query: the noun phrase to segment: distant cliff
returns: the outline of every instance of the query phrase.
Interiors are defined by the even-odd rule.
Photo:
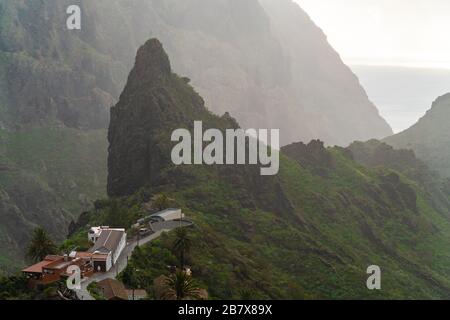
[[[287,0],[273,2],[252,0],[163,0],[81,0],[82,28],[78,31],[68,31],[65,24],[66,8],[74,3],[70,0],[23,1],[5,0],[0,2],[0,225],[0,266],[23,262],[22,254],[35,225],[43,225],[58,241],[64,237],[68,223],[91,206],[91,200],[105,196],[107,147],[106,132],[109,121],[109,108],[117,102],[133,64],[136,50],[151,37],[159,37],[172,58],[174,71],[190,78],[192,86],[205,98],[207,108],[220,116],[228,110],[245,127],[280,128],[282,144],[319,138],[330,144],[346,144],[356,139],[361,140],[389,135],[390,129],[367,98],[356,78],[327,43],[324,35],[298,6]]]
[[[437,171],[444,177],[450,178],[450,133],[449,129],[450,119],[450,93],[438,98],[432,105],[431,109],[414,125],[408,129],[400,133],[384,139],[385,142],[397,148],[410,149],[414,151],[417,157],[421,159],[433,170]]]
[[[336,144],[344,146],[354,141],[381,138],[392,134],[391,129],[368,98],[356,77],[327,42],[326,37],[299,6],[290,0],[247,0],[241,1],[219,0],[200,1],[196,0],[135,1],[131,4],[126,0],[99,0],[88,5],[96,14],[98,33],[109,42],[104,44],[117,60],[128,62],[131,68],[133,56],[129,54],[135,50],[151,36],[159,38],[170,55],[175,72],[190,78],[194,87],[204,98],[209,109],[217,114],[222,114],[228,111],[236,117],[242,127],[280,128],[282,144],[300,141],[308,142],[312,139],[320,139],[331,145]],[[114,21],[120,21],[121,29],[113,26]]]

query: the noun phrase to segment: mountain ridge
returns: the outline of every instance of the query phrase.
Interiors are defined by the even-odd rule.
[[[383,141],[397,148],[410,149],[414,151],[418,158],[422,159],[429,167],[438,172],[445,178],[450,178],[450,135],[447,129],[448,125],[448,120],[450,116],[450,93],[437,98],[433,103],[431,108],[427,112],[416,124],[402,132],[384,139]]]
[[[364,166],[354,160],[354,150],[337,147],[327,149],[321,141],[313,141],[308,144],[298,143],[281,148],[280,172],[277,176],[261,177],[256,167],[248,166],[173,166],[169,158],[171,129],[202,119],[206,127],[234,126],[206,110],[202,99],[184,79],[168,71],[167,67],[153,68],[153,63],[168,62],[160,42],[153,39],[141,48],[120,101],[112,110],[110,133],[110,172],[109,187],[115,199],[108,201],[119,201],[125,210],[118,212],[116,218],[131,226],[141,215],[135,213],[156,194],[164,193],[197,225],[191,232],[193,245],[192,252],[186,259],[194,274],[214,298],[228,299],[239,298],[239,291],[251,288],[255,296],[264,299],[321,298],[330,299],[445,298],[450,296],[450,283],[446,277],[450,257],[445,252],[449,240],[450,217],[434,200],[420,180],[410,179],[407,171],[397,171],[385,166]],[[161,266],[170,263],[169,257],[154,263],[138,252],[131,258],[146,275],[140,279],[140,286],[151,289],[153,278],[167,272]],[[383,291],[369,291],[366,287],[366,267],[375,264],[380,265],[383,271]],[[88,224],[101,224],[108,221],[110,202],[106,201],[102,206],[88,214]],[[143,252],[169,252],[173,237],[168,235],[146,247]],[[387,149],[394,157],[405,158],[405,165],[416,171],[416,161],[413,154]],[[128,171],[141,163],[147,165],[149,161],[159,169],[148,176],[144,170]],[[145,74],[150,70],[163,70],[161,75]],[[87,230],[82,225],[74,235],[81,235]],[[425,176],[429,174],[426,167],[417,166]],[[163,121],[155,120],[165,116]]]
[[[220,115],[229,110],[240,122],[253,127],[280,128],[286,133],[281,136],[283,145],[293,141],[322,138],[330,144],[344,144],[358,138],[377,136],[377,126],[370,125],[370,130],[357,130],[340,138],[333,131],[335,117],[331,112],[321,114],[321,109],[339,109],[350,105],[357,109],[372,108],[366,99],[360,99],[362,92],[351,75],[353,85],[348,96],[356,92],[357,102],[346,96],[348,87],[329,80],[323,59],[310,64],[315,55],[305,46],[298,57],[308,57],[303,86],[294,81],[290,69],[291,62],[296,56],[282,46],[266,9],[256,0],[234,2],[221,0],[201,1],[195,0],[137,1],[117,0],[79,1],[82,14],[82,30],[68,31],[65,24],[66,8],[74,3],[68,0],[22,1],[5,0],[0,4],[0,168],[17,168],[13,171],[1,169],[0,186],[2,205],[0,219],[4,227],[0,232],[0,265],[5,269],[9,264],[10,257],[15,255],[14,265],[24,265],[23,252],[30,238],[32,228],[42,223],[57,241],[63,239],[67,225],[82,212],[92,207],[92,200],[105,195],[107,182],[107,147],[106,130],[109,120],[109,109],[118,99],[133,63],[135,50],[153,35],[161,39],[172,58],[175,71],[191,78],[191,83],[205,98],[207,107]],[[341,117],[339,121],[348,131],[357,121],[349,117]],[[316,87],[326,87],[328,91],[312,94],[308,82],[309,78],[313,79]],[[305,43],[315,44],[314,37],[302,33]],[[331,49],[322,37],[316,47]],[[302,22],[310,30],[317,30],[308,19]],[[16,198],[13,194],[32,194],[29,198]],[[339,92],[340,104],[333,101],[335,91]],[[322,100],[326,92],[330,95],[328,102]],[[46,205],[40,205],[41,198],[47,199]],[[8,255],[8,259],[1,259],[1,255]],[[375,116],[375,122],[384,123]],[[300,90],[300,100],[295,97]],[[117,21],[123,22],[118,29]],[[296,5],[295,12],[301,12]]]

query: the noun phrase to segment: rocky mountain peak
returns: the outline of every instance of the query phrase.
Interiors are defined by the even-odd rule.
[[[171,72],[171,67],[169,59],[161,43],[158,39],[149,39],[144,45],[140,47],[137,53],[134,71],[139,75],[142,76],[141,79],[146,78],[157,79],[165,75],[169,75]]]
[[[171,68],[168,56],[159,40],[151,39],[138,49],[135,64],[129,76],[128,81],[117,105],[111,108],[111,119],[108,136],[110,142],[108,164],[108,194],[114,196],[131,194],[140,188],[159,184],[162,170],[167,169],[171,164],[170,158],[171,146],[170,138],[172,131],[178,128],[189,128],[193,123],[194,119],[204,119],[210,116],[201,98],[184,79],[171,72]]]
[[[135,61],[135,64],[129,76],[128,81],[123,94],[128,95],[142,87],[150,87],[166,79],[171,73],[171,67],[169,59],[160,41],[156,39],[151,39],[138,49]]]

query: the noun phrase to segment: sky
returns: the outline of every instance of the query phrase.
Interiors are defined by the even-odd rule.
[[[449,39],[450,25],[450,0],[295,0],[305,10],[319,27],[325,32],[331,45],[338,51],[345,63],[352,65],[386,65],[450,69],[450,43]]]

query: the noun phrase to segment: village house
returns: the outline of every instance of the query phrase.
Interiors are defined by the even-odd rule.
[[[82,278],[90,276],[95,272],[108,272],[116,262],[126,245],[126,234],[125,229],[114,229],[107,227],[94,227],[89,231],[88,236],[91,241],[95,242],[93,246],[86,252],[78,252],[74,251],[67,255],[62,256],[58,255],[49,255],[42,261],[26,268],[21,271],[29,279],[30,286],[34,287],[38,285],[46,285],[58,281],[63,278],[68,277],[67,270],[69,266],[75,265],[80,268]]]
[[[102,292],[103,297],[107,300],[128,300],[128,294],[122,282],[121,282],[117,280],[108,278],[98,282],[97,283],[98,286]]]
[[[125,231],[124,229],[120,228],[111,228],[108,226],[99,226],[95,227],[91,227],[88,233],[88,238],[90,242],[95,243],[99,238],[103,230],[110,230]]]
[[[47,275],[44,273],[43,268],[55,262],[63,261],[64,257],[54,255],[50,255],[45,257],[42,261],[26,268],[22,270],[22,273],[31,281],[36,284],[44,284],[53,282],[56,277],[57,276]]]
[[[92,254],[93,265],[96,272],[105,272],[109,271],[116,262],[126,245],[126,236],[125,229],[102,229],[98,238],[93,247],[87,251]]]
[[[74,265],[78,266],[81,271],[81,277],[87,277],[93,274],[94,270],[90,258],[78,257],[74,259],[68,256],[49,255],[42,261],[22,270],[22,272],[29,280],[30,287],[35,287],[41,285],[47,285],[69,276],[66,271],[69,266]]]

